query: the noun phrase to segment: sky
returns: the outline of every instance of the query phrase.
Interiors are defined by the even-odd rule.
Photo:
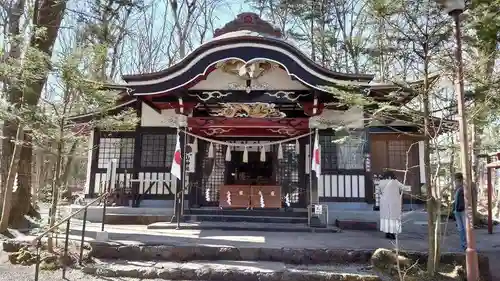
[[[53,57],[57,61],[59,54],[65,53],[64,49],[70,47],[74,41],[74,35],[75,26],[79,25],[77,16],[78,14],[73,11],[81,11],[89,8],[82,2],[84,1],[74,0],[68,6],[69,11],[65,17],[61,28],[59,32],[58,39],[54,47]],[[250,6],[241,0],[231,0],[223,2],[226,5],[217,7],[214,20],[215,28],[223,27],[226,23],[232,21],[239,13],[252,11],[251,10]],[[158,2],[162,4],[156,5],[155,15],[161,15],[165,13],[164,3]],[[49,78],[48,85],[54,85],[57,80],[52,74]],[[130,71],[125,68],[127,67],[122,67],[123,72],[128,74]],[[161,26],[163,19],[159,18],[158,21],[158,26]],[[211,38],[213,30],[209,31],[209,38]],[[114,81],[119,83],[123,83],[123,81]],[[59,90],[51,89],[57,92]]]

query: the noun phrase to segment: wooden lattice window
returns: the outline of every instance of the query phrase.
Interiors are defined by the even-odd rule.
[[[419,171],[417,168],[419,163],[418,154],[418,144],[416,141],[409,139],[402,139],[398,140],[388,140],[388,168],[403,171],[408,171],[406,175],[406,184],[414,184],[418,182]],[[404,172],[395,173],[401,182],[405,181]]]
[[[321,149],[321,165],[322,171],[337,170],[337,146],[335,142],[335,137],[332,133],[328,135],[319,135],[319,142]]]
[[[113,159],[118,160],[118,168],[133,168],[134,150],[134,146],[135,142],[134,138],[101,138],[99,142],[98,164],[98,168],[102,169],[106,168],[108,163]]]
[[[333,134],[332,133],[319,136],[319,141],[321,148],[321,161],[322,171],[326,172],[340,170],[364,170],[364,150],[366,143],[366,134],[362,131],[353,131],[346,137],[341,139]]]
[[[396,176],[400,182],[410,185],[417,190],[420,184],[420,175],[418,166],[419,164],[418,140],[396,134],[376,134],[371,136],[371,168],[373,173],[383,173],[385,169],[389,168],[395,171]],[[406,181],[405,178],[405,171],[407,171],[406,176]]]
[[[214,145],[214,155],[213,159],[208,157],[209,144],[205,141],[200,141],[199,143],[200,147],[206,148],[201,151],[202,155],[202,185],[204,188],[204,196],[206,204],[207,203],[219,202],[219,192],[220,186],[225,183],[226,168],[225,155],[225,148],[220,145]]]
[[[142,137],[141,163],[141,167],[148,168],[159,168],[170,167],[172,163],[173,156],[175,152],[176,140],[176,134],[143,134]]]
[[[350,135],[346,137],[344,141],[337,143],[337,168],[343,170],[364,170],[364,148],[366,144],[365,132],[361,131],[352,131]]]
[[[290,203],[298,203],[300,199],[300,194],[303,190],[302,191],[300,187],[299,166],[299,155],[297,155],[295,148],[295,142],[282,144],[283,155],[283,159],[278,159],[277,171],[278,179],[278,183],[281,185],[283,194],[288,196]]]

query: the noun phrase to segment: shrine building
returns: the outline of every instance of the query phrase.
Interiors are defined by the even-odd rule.
[[[303,212],[312,204],[326,204],[329,210],[373,210],[377,207],[375,187],[377,177],[385,168],[394,170],[400,181],[409,187],[413,196],[405,196],[405,203],[422,204],[422,186],[426,181],[423,171],[423,159],[422,124],[400,112],[389,112],[378,117],[372,114],[379,109],[375,105],[350,104],[335,93],[340,92],[402,107],[416,97],[416,91],[408,91],[394,84],[373,83],[373,75],[334,72],[321,66],[284,39],[280,31],[253,13],[242,13],[234,20],[214,32],[214,38],[198,47],[173,66],[159,72],[124,75],[124,89],[116,106],[107,112],[113,114],[127,108],[135,108],[141,123],[133,131],[104,131],[96,129],[92,131],[85,193],[87,198],[95,198],[104,191],[106,167],[113,158],[117,160],[115,189],[122,189],[128,198],[125,205],[134,208],[173,207],[175,195],[184,192],[183,214],[216,217],[222,209],[230,214],[232,210],[251,212],[267,211],[266,216],[288,212]],[[312,149],[316,129],[319,133],[321,168],[319,178],[311,171]],[[182,182],[170,174],[178,135],[180,140],[182,165]],[[74,123],[85,122],[98,116],[101,112],[72,117]],[[406,84],[415,89],[422,85],[421,80]],[[437,81],[439,77],[431,77],[430,83]]]

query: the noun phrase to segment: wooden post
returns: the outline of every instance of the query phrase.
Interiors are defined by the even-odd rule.
[[[488,215],[488,233],[491,234],[493,233],[492,212],[492,189],[491,170],[494,168],[488,167],[487,168],[487,205],[488,211],[487,209]],[[490,162],[490,160],[488,157],[488,162]]]
[[[137,180],[131,183],[131,190],[132,200],[131,204],[133,208],[139,207],[139,194],[140,186],[139,175],[139,171],[141,167],[142,141],[142,137],[143,131],[141,122],[139,121],[135,129],[134,150],[134,157],[133,161],[132,176],[131,174],[132,179]],[[135,105],[135,108],[137,115],[140,121],[142,117],[142,101],[137,101]]]
[[[456,87],[459,128],[461,160],[462,169],[464,178],[464,196],[466,216],[466,236],[467,240],[466,263],[467,279],[477,281],[479,277],[478,260],[476,246],[476,240],[474,230],[472,223],[473,210],[472,209],[472,185],[471,170],[469,154],[467,127],[467,115],[464,104],[465,100],[464,81],[462,51],[462,43],[461,20],[460,16],[463,11],[461,10],[453,10],[450,14],[454,20],[455,25],[454,25],[456,44],[456,50],[455,55],[457,67],[456,68]]]

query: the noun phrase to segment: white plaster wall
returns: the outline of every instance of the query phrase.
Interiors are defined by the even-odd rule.
[[[149,106],[143,103],[142,104],[141,126],[146,127],[175,127],[172,122],[177,122],[177,114],[175,113],[175,109],[165,109],[161,110],[161,114],[160,114]]]
[[[291,79],[287,72],[281,68],[277,68],[252,81],[252,85],[257,86],[266,86],[264,90],[308,90],[308,88],[299,82]],[[233,74],[226,73],[219,69],[216,69],[209,74],[205,80],[201,81],[189,89],[194,90],[236,90],[230,85],[238,85],[242,87],[243,90],[246,86],[245,80]]]
[[[305,86],[297,80],[292,80],[286,71],[280,68],[278,68],[256,79],[257,82],[261,84],[267,84],[271,86],[270,90],[311,90]]]
[[[365,189],[365,175],[354,175],[330,174],[328,175],[321,175],[318,181],[318,198],[326,197],[345,198],[366,198]]]

